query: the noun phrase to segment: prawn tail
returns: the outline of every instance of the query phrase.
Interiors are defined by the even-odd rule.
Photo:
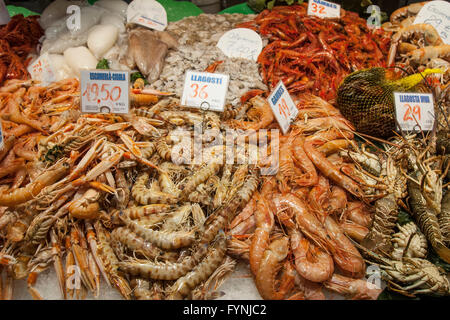
[[[435,248],[436,252],[442,260],[443,260],[447,263],[450,263],[450,249],[441,244],[438,244]]]

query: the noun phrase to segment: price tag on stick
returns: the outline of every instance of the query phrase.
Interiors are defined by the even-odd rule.
[[[298,114],[298,110],[289,93],[281,79],[268,98],[268,101],[277,120],[281,128],[284,135],[289,131],[290,125],[292,121],[296,118]]]
[[[429,131],[433,129],[435,118],[433,96],[432,94],[416,93],[400,93],[396,92],[394,94],[396,114],[396,118],[401,130],[404,131]]]
[[[335,3],[322,0],[309,0],[308,3],[308,7],[307,14],[309,15],[313,15],[322,18],[340,18],[340,5]]]
[[[184,84],[184,88],[181,103],[184,105],[204,110],[224,112],[226,94],[228,89],[229,79],[229,75],[213,73],[191,71],[187,71]]]
[[[124,71],[82,70],[81,73],[81,102],[82,112],[91,113],[106,113],[127,114],[129,111],[129,72]]]

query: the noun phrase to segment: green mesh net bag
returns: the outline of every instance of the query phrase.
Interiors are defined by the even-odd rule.
[[[345,78],[338,89],[337,96],[337,106],[345,117],[353,123],[357,131],[369,135],[376,137],[385,138],[392,136],[396,126],[395,113],[394,92],[408,92],[421,82],[426,75],[441,72],[441,69],[427,69],[421,73],[411,75],[398,80],[390,80],[386,79],[386,69],[378,67],[376,68],[366,69],[354,72]]]

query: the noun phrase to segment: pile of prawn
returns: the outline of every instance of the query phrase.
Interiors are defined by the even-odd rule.
[[[194,144],[194,126],[200,126],[202,130],[215,129],[224,134],[220,118],[216,113],[185,109],[176,98],[168,97],[161,100],[155,95],[143,106],[134,108],[129,115],[100,115],[79,114],[79,84],[77,80],[65,80],[46,87],[37,87],[33,81],[10,80],[3,89],[1,115],[4,120],[5,144],[8,148],[3,149],[5,160],[0,193],[1,272],[5,274],[6,284],[2,293],[6,299],[13,298],[13,279],[26,279],[29,292],[34,299],[44,299],[35,287],[39,273],[54,267],[63,299],[84,299],[88,293],[98,297],[101,279],[114,288],[126,299],[181,299],[186,298],[203,299],[216,297],[218,288],[227,273],[233,270],[235,261],[226,255],[226,238],[224,232],[229,222],[248,202],[259,183],[259,177],[254,164],[229,165],[215,156],[225,145],[212,145],[208,134],[201,138],[204,151],[201,161],[185,158],[184,164],[175,155],[180,142]],[[132,100],[133,105],[141,105],[146,100],[138,94]],[[16,162],[21,166],[16,170],[7,170]],[[225,115],[234,116],[234,110],[229,110]]]
[[[0,86],[5,80],[16,79],[24,80],[29,78],[27,67],[30,61],[29,54],[35,50],[40,38],[42,37],[44,33],[38,21],[39,16],[30,16],[25,18],[22,14],[13,17],[8,24],[0,27]]]
[[[278,6],[270,10],[264,10],[252,21],[243,23],[237,26],[253,29],[269,39],[269,43],[260,54],[258,60],[264,82],[271,88],[275,87],[281,79],[291,93],[312,93],[328,101],[334,99],[337,88],[345,76],[354,71],[366,68],[386,65],[386,58],[390,40],[389,34],[380,29],[372,31],[368,29],[366,21],[362,19],[355,13],[341,10],[341,19],[323,19],[312,16],[307,16],[307,4],[286,6]]]
[[[349,153],[357,156],[363,153],[355,143],[352,125],[340,115],[339,111],[321,98],[308,94],[304,94],[297,97],[299,116],[292,125],[290,133],[279,138],[279,169],[275,176],[264,177],[261,186],[244,209],[230,224],[230,232],[233,237],[229,242],[230,252],[244,259],[248,260],[259,292],[264,299],[326,299],[322,287],[354,299],[376,299],[382,290],[363,279],[366,273],[366,266],[362,257],[349,237],[358,242],[362,241],[368,233],[373,216],[363,181],[358,175]],[[274,151],[276,141],[272,140],[271,147]]]

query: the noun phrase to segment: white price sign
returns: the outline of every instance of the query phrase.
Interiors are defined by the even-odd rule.
[[[277,120],[281,128],[284,135],[289,131],[290,125],[292,121],[296,118],[298,114],[298,110],[281,79],[268,98],[268,101]]]
[[[218,41],[217,46],[225,55],[231,58],[242,58],[251,60],[256,61],[259,55],[262,50],[263,45],[261,37],[254,31],[250,29],[244,28],[236,28],[238,29],[233,29],[225,33]]]
[[[55,81],[56,81],[56,72],[50,62],[48,53],[45,53],[42,55],[32,63],[30,65],[27,69],[33,79],[36,80],[41,81],[42,85],[46,86]]]
[[[228,89],[229,79],[229,75],[213,73],[191,71],[187,71],[185,77],[184,88],[181,103],[184,105],[211,111],[218,111],[223,112],[224,110],[226,94]]]
[[[149,28],[160,31],[162,31],[166,28],[168,23],[167,18],[167,14],[163,6],[158,2],[154,0],[134,0],[128,5],[127,12],[127,23],[134,23]]]
[[[394,95],[395,100],[396,118],[401,130],[406,131],[429,131],[433,129],[435,119],[434,112],[434,103],[432,94],[416,93],[405,93],[395,92]]]
[[[437,31],[445,44],[450,44],[450,3],[446,1],[430,1],[429,3],[425,4],[416,17],[414,24],[424,23],[432,25]]]
[[[129,111],[129,72],[125,71],[97,70],[81,70],[81,102],[82,112],[91,113],[106,113],[127,114]]]
[[[313,15],[322,18],[340,18],[340,5],[335,3],[322,0],[309,0],[308,5],[308,9],[307,14],[309,15]]]

